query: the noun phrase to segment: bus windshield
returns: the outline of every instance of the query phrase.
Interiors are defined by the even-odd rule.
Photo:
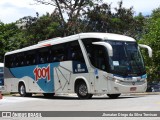
[[[113,56],[111,57],[109,57],[110,72],[114,74],[116,74],[124,77],[131,76],[140,76],[145,74],[145,68],[144,64],[143,59],[139,50],[138,46],[136,42],[117,41],[106,41],[112,46],[113,50]]]

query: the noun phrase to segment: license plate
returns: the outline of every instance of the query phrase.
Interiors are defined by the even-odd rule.
[[[130,91],[136,91],[137,88],[136,87],[132,87],[131,86]]]

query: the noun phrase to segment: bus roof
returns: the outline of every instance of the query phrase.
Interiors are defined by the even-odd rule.
[[[109,40],[124,41],[134,41],[135,43],[135,39],[132,38],[127,36],[117,34],[109,33],[97,33],[91,32],[93,33],[81,33],[74,35],[73,35],[66,37],[62,37],[54,38],[47,40],[39,42],[38,44],[27,47],[20,49],[9,52],[8,52],[4,55],[7,55],[21,52],[30,50],[44,47],[58,44],[72,41],[76,40],[80,38],[82,39],[89,38],[95,38],[105,40]]]

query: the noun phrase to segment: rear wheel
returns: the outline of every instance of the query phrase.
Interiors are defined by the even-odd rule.
[[[26,93],[26,88],[24,84],[22,82],[19,86],[19,92],[20,96],[24,97],[28,97],[32,96],[32,93]]]
[[[88,99],[92,98],[93,94],[89,94],[88,91],[86,83],[82,82],[80,82],[76,87],[76,92],[77,94],[80,99]]]
[[[121,94],[107,94],[109,98],[114,99],[118,98]]]

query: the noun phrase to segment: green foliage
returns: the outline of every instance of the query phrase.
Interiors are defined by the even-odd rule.
[[[133,35],[134,33],[134,38],[137,38],[135,39],[140,40],[141,39],[143,34],[144,34],[144,29],[146,18],[141,14],[143,13],[139,13],[139,15],[134,17],[134,31]]]
[[[160,57],[160,31],[159,33],[160,29],[160,8],[157,9],[155,9],[152,14],[150,18],[148,18],[147,22],[146,20],[145,29],[145,35],[144,33],[143,38],[140,42],[148,45],[152,48],[153,52],[153,55],[152,60],[146,55],[144,56],[146,63],[147,67],[147,71],[149,74],[149,80],[159,80],[160,74],[159,75],[160,71],[160,63],[159,65]]]
[[[107,4],[108,3],[98,4],[93,7],[93,9],[89,9],[86,16],[85,17],[83,27],[84,25],[84,29],[82,29],[82,32],[105,32],[121,34],[127,35],[135,38],[138,39],[142,36],[143,27],[145,18],[140,13],[139,15],[135,17],[134,14],[133,8],[132,7],[128,8],[124,8],[123,6],[123,2],[121,0],[118,4],[118,7],[114,8],[116,12],[112,12],[111,7],[112,9],[112,6]]]
[[[22,36],[21,29],[20,31],[14,23],[9,24],[5,24],[1,22],[0,25],[0,45],[1,43],[0,52],[0,62],[3,62],[3,57],[6,52],[13,50],[18,49],[22,47],[24,47],[22,43],[24,43],[25,45],[25,43],[22,38]],[[21,42],[22,41],[24,42]]]
[[[62,31],[60,32],[63,33],[63,36],[66,36],[81,32],[80,30],[80,26],[79,22],[81,18],[82,19],[84,14],[86,13],[87,9],[89,9],[96,4],[98,4],[102,2],[104,0],[32,0],[34,1],[41,4],[47,5],[51,5],[57,8],[54,9],[54,14],[56,14],[57,15],[59,19],[59,23]]]
[[[33,24],[29,25],[28,25],[26,30],[23,30],[25,34],[27,37],[28,41],[28,45],[30,45],[37,44],[38,42],[43,40],[52,38],[62,36],[62,32],[60,30],[59,23],[56,21],[55,16],[53,16],[48,13],[47,14],[42,16],[43,17],[37,18],[36,22],[29,22]]]

